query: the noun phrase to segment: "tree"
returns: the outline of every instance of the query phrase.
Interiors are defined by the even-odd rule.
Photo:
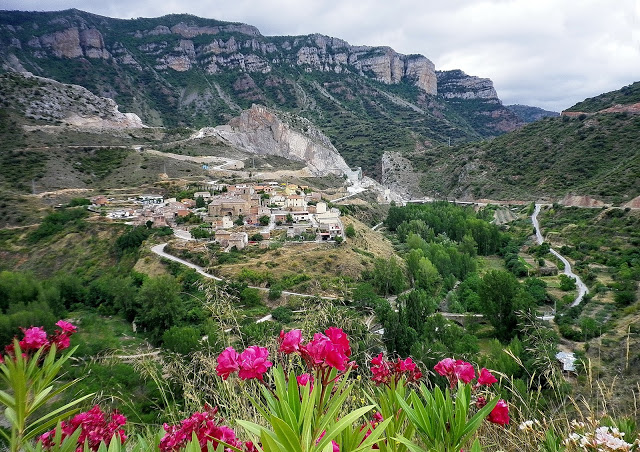
[[[270,221],[270,216],[266,215],[259,217],[259,221],[260,225],[265,226],[269,225]]]
[[[397,294],[401,293],[405,289],[406,285],[404,272],[402,268],[395,258],[391,257],[389,260],[378,258],[374,261],[374,268],[372,274],[372,284],[382,295]]]
[[[482,312],[487,319],[494,327],[496,332],[496,336],[502,341],[508,341],[515,335],[517,323],[516,312],[520,307],[518,301],[518,297],[520,290],[519,283],[515,276],[508,272],[496,270],[490,270],[482,279],[479,288],[479,294],[481,302],[481,308]]]
[[[251,288],[247,287],[240,292],[240,299],[245,305],[250,306],[256,306],[262,303],[262,298],[260,292],[257,288]]]
[[[244,215],[239,215],[237,219],[234,222],[235,225],[239,226],[243,226],[244,224]]]
[[[203,197],[202,196],[198,196],[196,199],[196,208],[202,208],[206,207],[206,203]]]
[[[354,224],[349,224],[345,229],[345,233],[348,238],[354,238],[356,234],[356,231],[354,226],[352,225]]]
[[[286,223],[291,224],[293,222],[293,218],[291,214],[289,212],[286,216]]]
[[[150,278],[145,281],[139,291],[137,296],[140,307],[139,315],[137,319],[140,326],[148,332],[152,342],[156,343],[160,342],[163,332],[167,330],[178,323],[184,315],[184,307],[181,299],[179,295],[181,287],[177,280],[171,276],[161,276],[156,278]]]

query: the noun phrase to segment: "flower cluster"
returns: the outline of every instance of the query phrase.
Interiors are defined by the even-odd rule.
[[[403,377],[405,377],[407,383],[416,381],[422,377],[422,374],[410,357],[403,360],[399,358],[395,361],[389,361],[384,358],[383,353],[381,353],[371,360],[371,371],[373,374],[372,381],[378,386],[382,384],[389,386],[392,382],[395,386]]]
[[[123,445],[126,439],[125,431],[121,428],[126,422],[126,417],[116,411],[107,416],[97,404],[91,410],[79,414],[74,417],[68,422],[61,422],[61,428],[62,432],[61,439],[62,440],[71,435],[80,427],[81,433],[78,439],[76,452],[82,452],[85,441],[88,443],[89,447],[92,451],[97,451],[102,441],[107,445],[116,434]],[[56,430],[54,429],[41,435],[39,439],[42,443],[44,448],[48,450],[55,447],[54,440]]]
[[[263,380],[263,374],[274,364],[267,360],[269,353],[266,348],[257,346],[250,346],[241,353],[239,355],[233,347],[228,347],[218,356],[217,360],[218,364],[216,368],[217,375],[222,377],[225,381],[232,373],[238,371],[238,375],[242,380],[253,379]]]
[[[348,337],[341,328],[330,327],[323,333],[316,333],[312,339],[304,345],[301,330],[293,330],[286,333],[281,330],[280,337],[280,346],[279,351],[286,354],[299,353],[309,368],[316,370],[334,368],[343,373],[348,368],[356,368],[356,363],[348,361],[351,354],[350,343]]]
[[[454,360],[450,358],[445,358],[434,366],[434,370],[440,375],[445,377],[449,380],[451,388],[456,387],[459,381],[469,385],[476,376],[475,370],[472,364],[461,360]],[[500,399],[487,418],[488,421],[496,424],[505,425],[509,423],[509,412],[507,403],[504,400]],[[477,381],[473,388],[477,389],[482,386],[489,386],[498,381],[488,369],[482,368],[479,373]],[[476,405],[479,409],[486,405],[486,399],[480,395],[476,400]]]
[[[52,335],[47,335],[46,331],[41,327],[21,328],[24,337],[18,343],[24,357],[30,356],[39,350],[44,348],[44,352],[48,351],[53,344],[58,351],[66,349],[70,346],[70,337],[78,330],[75,326],[68,322],[61,320],[55,324],[59,327]],[[5,347],[5,354],[11,357],[15,357],[14,343],[13,342]],[[0,356],[0,365],[3,361],[2,355]]]
[[[572,432],[564,441],[564,445],[568,446],[572,445],[577,446],[582,450],[589,451],[631,451],[634,444],[624,441],[625,433],[620,431],[616,427],[598,426],[596,421],[592,419],[588,419],[588,423],[580,422],[573,420],[571,424]]]
[[[205,405],[203,412],[196,412],[190,417],[181,421],[180,425],[169,425],[165,423],[163,427],[166,432],[159,445],[160,452],[177,452],[183,449],[186,444],[191,440],[195,432],[202,452],[206,452],[210,442],[215,450],[218,446],[220,441],[228,445],[251,452],[255,451],[253,443],[249,442],[244,443],[236,438],[235,432],[229,427],[218,423],[215,418],[217,414],[218,409]]]

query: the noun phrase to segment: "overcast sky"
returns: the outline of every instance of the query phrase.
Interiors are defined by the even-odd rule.
[[[434,62],[438,70],[461,69],[468,74],[492,79],[499,96],[505,104],[519,103],[560,111],[587,97],[620,88],[640,79],[640,0],[323,0],[44,0],[0,0],[0,9],[55,10],[75,8],[106,16],[123,18],[154,17],[172,13],[188,13],[209,18],[246,23],[257,26],[264,35],[292,35],[318,33],[341,38],[355,45],[387,45],[404,54],[416,53],[424,55]]]

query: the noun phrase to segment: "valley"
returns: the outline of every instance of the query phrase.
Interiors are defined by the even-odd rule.
[[[89,394],[88,402],[123,412],[133,425],[123,450],[159,450],[160,428],[214,405],[234,429],[267,449],[268,440],[243,420],[266,426],[263,410],[250,402],[278,390],[277,399],[299,407],[311,396],[323,408],[322,393],[283,375],[312,370],[316,386],[339,391],[340,410],[330,415],[305,450],[332,450],[319,433],[347,445],[342,450],[366,450],[364,431],[353,416],[351,433],[336,434],[338,419],[370,402],[384,418],[364,424],[388,429],[376,447],[389,451],[422,450],[429,442],[409,427],[415,419],[392,420],[420,398],[408,398],[415,374],[399,368],[416,364],[427,391],[481,390],[483,395],[456,394],[474,414],[490,399],[508,404],[512,421],[479,423],[463,449],[477,451],[472,439],[492,450],[573,451],[563,441],[575,431],[576,419],[625,430],[626,438],[639,438],[637,407],[640,333],[640,85],[636,83],[581,102],[561,113],[523,105],[504,106],[490,79],[469,75],[461,70],[440,70],[424,55],[403,55],[388,47],[357,46],[325,35],[267,36],[251,25],[180,15],[122,20],[69,10],[37,13],[0,11],[0,345],[6,345],[32,325],[52,331],[62,317],[80,330],[70,340],[75,358],[64,365],[62,381],[77,385],[43,407],[50,410],[72,402],[76,394]],[[306,354],[320,333],[288,357],[281,347],[297,329],[308,338],[317,330],[335,339],[335,351],[349,343],[349,360],[315,365]],[[220,370],[232,347],[264,353],[263,343],[275,365],[263,379],[234,377]],[[437,370],[450,357],[478,368],[477,386]],[[377,387],[384,362],[381,353],[399,362],[385,365],[401,374],[393,385]],[[490,369],[499,379],[480,389],[480,368]],[[11,430],[11,413],[0,416],[0,433]],[[412,450],[395,439],[403,432],[417,442]]]

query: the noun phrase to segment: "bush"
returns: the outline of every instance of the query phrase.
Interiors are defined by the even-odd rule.
[[[240,296],[240,300],[247,306],[256,306],[261,304],[262,298],[259,289],[255,288],[251,288],[247,287],[241,291]]]
[[[162,337],[163,347],[171,351],[185,355],[190,353],[200,348],[200,334],[197,329],[189,326],[177,327],[179,326],[174,326],[164,332]]]
[[[354,226],[352,225],[354,224],[349,224],[345,229],[345,233],[348,238],[354,238],[356,234],[356,231]]]
[[[289,323],[292,319],[292,311],[291,309],[287,307],[282,306],[277,308],[272,311],[272,317],[276,320],[282,323]]]
[[[278,284],[274,284],[269,288],[269,292],[268,297],[270,300],[274,300],[279,299],[282,293],[282,287]]]

